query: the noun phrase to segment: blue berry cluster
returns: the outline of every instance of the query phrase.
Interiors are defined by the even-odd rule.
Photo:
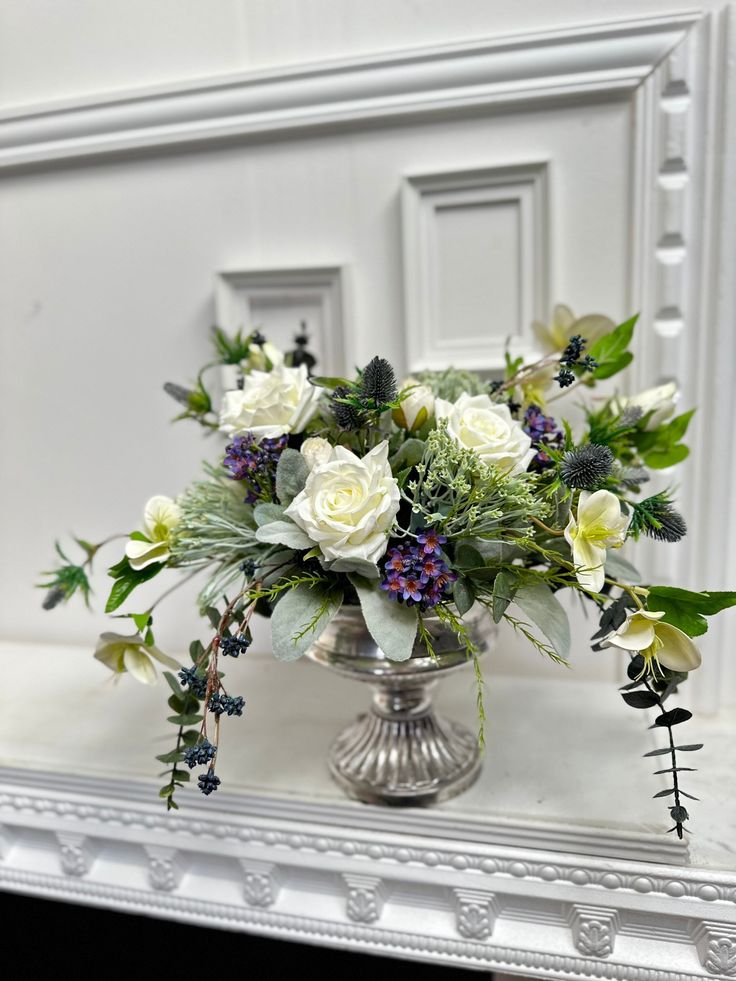
[[[198,778],[198,787],[204,795],[209,795],[218,788],[221,782],[219,778],[215,775],[214,770],[209,770],[204,773],[200,774]]]
[[[228,656],[236,658],[242,653],[246,653],[252,641],[242,632],[235,636],[225,636],[221,639],[219,647],[221,652],[224,656]]]
[[[184,761],[191,770],[196,766],[209,764],[214,758],[218,748],[212,744],[206,738],[192,747],[187,747],[184,751]]]
[[[539,472],[544,470],[553,465],[553,461],[549,455],[548,450],[561,448],[564,440],[562,432],[558,428],[555,419],[544,414],[538,405],[530,405],[525,412],[522,424],[523,430],[531,437],[532,445],[537,451],[536,455],[530,463],[529,470]]]
[[[408,606],[418,605],[422,611],[430,609],[446,598],[458,576],[441,557],[441,546],[446,543],[446,538],[429,529],[422,529],[417,536],[416,543],[406,542],[390,549],[384,566],[387,573],[380,586],[393,599]]]
[[[182,668],[178,674],[180,682],[183,687],[188,687],[191,693],[199,698],[203,698],[206,693],[207,681],[206,676],[198,674],[195,666]]]
[[[277,438],[265,438],[259,441],[254,433],[249,432],[242,436],[236,436],[227,447],[223,465],[229,472],[231,479],[244,482],[246,490],[245,503],[254,504],[260,501],[275,501],[275,477],[277,464],[282,452],[287,447],[288,437],[284,435]]]
[[[599,366],[592,356],[586,355],[583,359],[582,354],[586,346],[586,340],[579,335],[575,335],[571,338],[560,359],[560,367],[558,373],[554,378],[562,389],[572,385],[576,377],[571,367],[579,367],[586,371],[592,371]]]
[[[242,716],[245,703],[243,696],[231,696],[216,692],[210,696],[208,704],[209,710],[218,716],[225,714],[229,716]]]

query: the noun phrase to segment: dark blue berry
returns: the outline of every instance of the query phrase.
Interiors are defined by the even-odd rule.
[[[205,738],[203,741],[195,745],[184,750],[184,761],[190,769],[198,765],[205,765],[213,760],[217,751],[217,747],[212,744]]]
[[[209,795],[218,788],[221,782],[212,770],[209,770],[204,773],[200,774],[198,778],[198,784],[199,788],[204,795]]]
[[[222,638],[220,645],[220,649],[223,655],[237,658],[241,653],[245,653],[248,649],[251,642],[245,635],[241,633],[236,636],[227,636]]]

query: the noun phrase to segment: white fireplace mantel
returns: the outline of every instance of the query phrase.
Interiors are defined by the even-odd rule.
[[[736,976],[736,866],[729,784],[736,764],[732,723],[695,717],[688,725],[687,741],[705,741],[686,787],[704,802],[691,804],[693,835],[685,844],[666,833],[666,806],[651,797],[661,786],[641,754],[656,744],[646,713],[627,709],[614,687],[564,678],[551,682],[487,676],[488,746],[481,781],[463,796],[430,810],[385,809],[348,802],[331,783],[324,762],[329,739],[367,702],[368,690],[301,662],[286,666],[257,653],[230,668],[231,686],[246,695],[247,715],[223,726],[222,788],[208,800],[189,789],[181,795],[181,809],[168,816],[156,795],[154,755],[169,748],[165,685],[145,689],[126,676],[117,686],[84,649],[5,644],[0,649],[9,698],[0,723],[0,885],[5,890],[350,949],[544,978],[598,977],[650,981]],[[472,679],[462,674],[441,685],[437,701],[448,714],[473,720]],[[28,728],[28,671],[34,674],[34,716],[45,725]]]

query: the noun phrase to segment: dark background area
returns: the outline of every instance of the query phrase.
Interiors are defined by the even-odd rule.
[[[313,977],[317,971],[324,977],[349,977],[350,981],[392,981],[471,981],[475,977],[492,978],[486,973],[263,938],[240,932],[210,929],[157,919],[0,892],[0,923],[2,927],[2,977],[43,981],[68,976],[80,981],[88,978],[103,981],[119,977],[134,979],[149,977],[187,979],[197,975],[226,979],[255,976],[264,981],[289,977]]]

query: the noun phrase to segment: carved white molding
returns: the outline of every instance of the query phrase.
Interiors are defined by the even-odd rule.
[[[571,927],[573,943],[578,951],[587,956],[603,958],[607,958],[613,953],[616,936],[619,928],[619,919],[617,911],[606,907],[589,906],[574,904],[571,910],[569,919]]]
[[[169,892],[176,890],[180,883],[186,865],[184,857],[177,849],[164,846],[147,845],[145,849],[148,860],[148,879],[152,888],[160,891]]]
[[[354,922],[370,924],[376,922],[380,919],[385,901],[385,885],[379,877],[349,874],[343,874],[343,879],[347,887],[347,896],[346,907],[347,917]]]
[[[91,870],[98,851],[98,843],[90,837],[80,834],[59,831],[56,835],[59,851],[60,867],[65,875],[79,877],[84,876]]]
[[[458,933],[465,938],[480,940],[486,940],[492,935],[494,926],[500,911],[496,898],[493,894],[470,889],[454,889],[456,913],[456,922]]]
[[[405,177],[402,186],[402,218],[407,361],[410,369],[444,369],[451,361],[455,366],[490,370],[503,368],[506,348],[514,356],[532,354],[531,321],[547,316],[549,270],[547,164],[541,161],[511,166]],[[447,282],[447,263],[478,264],[461,277],[464,284],[469,278],[477,289],[487,282],[488,297],[485,302],[477,296],[465,305],[462,284]],[[452,239],[443,243],[443,228],[450,215],[465,228],[455,228]],[[485,247],[476,256],[472,237],[479,233],[478,222]],[[499,287],[506,298],[508,320],[501,315]],[[467,323],[462,311],[471,308],[476,323]],[[515,239],[509,242],[509,222]],[[482,324],[484,310],[488,322]]]
[[[736,977],[736,927],[727,924],[710,921],[702,921],[694,930],[693,937],[702,965],[709,974],[729,978]]]
[[[318,357],[320,373],[336,373],[345,371],[345,294],[343,270],[338,266],[325,266],[281,269],[244,269],[219,272],[215,278],[215,308],[217,324],[230,333],[244,328],[246,332],[262,325],[259,312],[269,308],[278,317],[280,326],[277,330],[266,329],[267,338],[282,349],[291,349],[301,319],[305,320],[310,343],[309,347]],[[224,383],[225,387],[236,387],[237,373],[232,373]],[[234,370],[237,366],[223,366]]]
[[[736,158],[734,9],[732,5],[697,20],[683,39],[643,82],[634,95],[634,140],[631,211],[631,308],[641,312],[632,388],[639,389],[674,378],[682,389],[681,409],[699,407],[686,439],[695,449],[695,458],[653,480],[651,493],[676,481],[682,512],[699,531],[672,550],[641,542],[636,558],[651,581],[674,582],[694,588],[728,589],[736,546],[736,524],[721,504],[725,487],[733,487],[736,474],[725,463],[736,454],[736,436],[732,422],[736,412],[736,390],[731,382],[736,353],[733,325],[736,307],[732,262],[736,227],[732,189]],[[736,673],[723,662],[728,616],[716,621],[706,637],[700,638],[706,666],[689,684],[697,709],[713,711],[736,695]]]
[[[278,866],[273,863],[255,861],[248,859],[241,859],[240,864],[243,871],[243,894],[246,902],[251,906],[264,908],[272,905],[276,902],[281,887],[282,877]]]
[[[581,28],[539,32],[235,75],[9,110],[0,115],[0,167],[23,167],[65,160],[249,138],[259,138],[360,124],[372,119],[392,119],[452,113],[473,108],[489,111],[515,105],[537,105],[574,98],[632,92],[693,24],[699,15],[686,13],[585,26]]]
[[[183,803],[187,814],[167,815],[150,795],[150,787],[88,778],[84,789],[61,789],[65,779],[57,777],[54,792],[43,786],[44,775],[0,773],[0,819],[18,843],[0,861],[0,889],[174,917],[186,921],[465,966],[513,971],[546,978],[595,977],[665,981],[701,977],[710,964],[729,964],[736,931],[736,873],[667,865],[632,859],[608,859],[492,843],[482,844],[448,829],[412,828],[413,815],[403,815],[392,827],[389,813],[378,808],[337,808],[296,799],[289,807],[265,799],[229,797],[203,803],[192,792]],[[48,867],[49,848],[66,846],[66,866]],[[372,828],[359,827],[362,811],[376,814]]]

